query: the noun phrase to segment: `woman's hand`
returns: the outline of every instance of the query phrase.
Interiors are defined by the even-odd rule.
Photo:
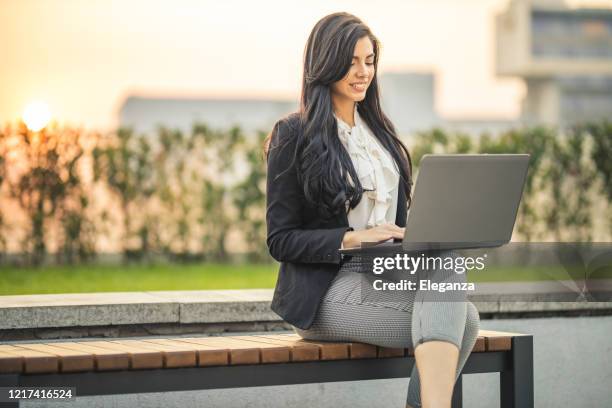
[[[351,248],[360,247],[363,242],[379,242],[386,241],[392,238],[403,239],[405,228],[391,223],[387,223],[368,229],[357,231],[347,231],[344,236],[342,243],[344,248]]]

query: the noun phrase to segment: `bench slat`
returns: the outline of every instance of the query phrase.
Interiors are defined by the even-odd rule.
[[[87,352],[70,350],[55,346],[52,344],[25,344],[23,345],[15,345],[18,347],[27,349],[56,355],[59,359],[59,371],[64,372],[92,371],[94,368],[94,356]]]
[[[112,341],[112,343],[120,344],[125,346],[160,352],[162,354],[164,366],[166,368],[191,367],[197,366],[197,354],[193,347],[182,347],[159,344],[148,340],[120,340],[116,341]]]
[[[133,369],[160,368],[189,367],[195,367],[196,363],[196,356],[194,350],[180,349],[173,347],[159,345],[140,340],[113,340],[109,341],[91,342],[97,346],[107,348],[111,350],[120,350],[130,354]]]
[[[350,350],[349,352],[350,343],[344,342],[328,342],[330,343],[316,341],[312,340],[303,340],[297,340],[301,342],[306,342],[320,346],[320,354],[321,360],[333,360],[348,359],[350,356]]]
[[[162,354],[158,351],[140,347],[140,348],[123,344],[113,343],[110,341],[88,341],[86,346],[82,343],[78,343],[79,346],[94,347],[111,352],[117,355],[126,356],[128,363],[129,370],[140,370],[154,368],[162,368],[164,365]]]
[[[249,345],[241,344],[233,344],[222,342],[206,337],[201,337],[197,338],[181,338],[181,341],[191,342],[225,351],[228,355],[228,362],[231,365],[246,364],[256,364],[260,363],[260,353],[258,348]]]
[[[480,335],[479,335],[473,348],[472,352],[482,352],[486,351],[486,340],[484,336]]]
[[[59,347],[83,352],[87,352],[93,355],[95,359],[95,369],[99,371],[118,370],[122,370],[129,369],[130,365],[129,354],[123,351],[113,350],[93,346],[88,344],[88,342],[58,342],[56,343],[49,343]]]
[[[258,361],[262,363],[271,363],[290,362],[290,348],[286,345],[271,344],[264,342],[257,342],[250,340],[242,340],[240,336],[233,336],[229,337],[221,336],[203,338],[203,344],[209,344],[226,347],[229,347],[233,349],[236,347],[246,349],[246,350],[253,349],[257,350],[258,357]]]
[[[349,350],[350,358],[352,359],[377,358],[377,347],[373,345],[364,343],[355,343],[351,342],[349,345]]]
[[[406,352],[406,349],[402,348],[394,348],[377,346],[378,354],[378,358],[402,357],[404,357]]]
[[[306,344],[303,342],[297,342],[292,340],[273,338],[268,338],[264,336],[259,336],[253,335],[251,336],[240,336],[244,340],[251,341],[255,343],[264,343],[287,347],[289,351],[289,361],[314,361],[319,360],[319,347],[313,344]]]
[[[380,347],[364,343],[340,341],[323,341],[307,340],[294,333],[281,333],[279,334],[259,334],[253,335],[165,338],[156,338],[97,341],[39,343],[0,345],[0,373],[43,373],[161,368],[273,363],[308,361],[400,357],[414,354],[411,348],[402,349]],[[525,334],[484,330],[480,330],[472,352],[504,351],[511,350],[513,337]]]
[[[4,351],[0,351],[0,374],[8,374],[19,373],[23,372],[24,368],[24,359],[19,355],[12,354]]]
[[[485,339],[486,345],[486,351],[500,351],[511,350],[511,338],[518,334],[504,332],[500,332],[484,330],[480,330],[478,335],[482,335]]]
[[[349,353],[349,358],[354,359],[368,358],[385,357],[393,357],[399,355],[400,352],[403,357],[404,353],[403,349],[391,349],[384,351],[381,355],[380,348],[372,344],[353,342],[347,342]],[[285,334],[273,335],[279,337],[281,336],[290,338],[295,341],[302,341],[306,343],[311,342],[312,344],[313,340],[302,339],[298,334],[289,333],[291,334]],[[325,342],[322,344],[338,343],[334,341],[330,342]],[[271,335],[267,337],[273,337]]]
[[[349,342],[345,342],[348,346],[349,354],[349,358],[353,359],[372,358],[377,358],[377,350],[376,346],[369,344],[363,343]],[[302,339],[298,334],[291,334],[287,335],[283,334],[284,335],[270,335],[266,337],[271,339],[282,336],[288,339],[284,341],[291,341],[295,344],[309,344],[314,345],[321,348],[320,343],[312,343],[312,340]],[[325,346],[326,345],[337,342],[324,342]]]
[[[294,339],[285,338],[280,336],[252,335],[254,336],[245,336],[259,339],[274,344],[285,345],[289,347],[291,361],[315,361],[320,360],[320,347],[317,345],[298,341]]]
[[[24,373],[54,373],[59,371],[59,359],[56,355],[38,351],[31,350],[11,345],[0,345],[0,351],[16,356],[22,357],[24,361]]]
[[[158,339],[155,338],[151,339],[147,339],[147,342],[158,344],[185,350],[191,350],[197,354],[198,366],[224,365],[228,365],[228,353],[224,350],[219,350],[216,348],[200,344],[181,341],[177,341],[180,339]]]
[[[365,343],[353,342],[348,342],[349,345],[350,359],[371,358],[381,358],[405,356],[408,350],[409,349],[397,348],[392,348],[377,346]],[[303,339],[297,334],[283,334],[277,336],[284,336],[298,340],[311,341]]]
[[[293,339],[298,343],[303,343],[317,345],[320,351],[320,360],[327,360],[350,359],[350,353],[349,348],[352,343],[346,342],[339,342],[335,341],[331,342],[322,341],[308,340],[303,339],[296,334],[294,335],[291,334],[287,335],[280,335],[288,338]]]
[[[185,346],[192,347],[198,354],[198,366],[224,366],[229,364],[229,351],[226,349],[218,347],[200,344],[196,342],[190,342],[188,338],[178,338],[174,339],[156,339],[157,342],[170,345],[175,344],[178,346]]]

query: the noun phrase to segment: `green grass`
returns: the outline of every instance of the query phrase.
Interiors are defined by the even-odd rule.
[[[130,291],[189,290],[259,288],[273,288],[276,280],[278,264],[246,265],[214,264],[168,265],[161,264],[149,266],[143,265],[125,266],[101,265],[66,267],[25,268],[0,268],[0,295],[58,293],[76,293]]]
[[[130,291],[187,290],[222,289],[273,288],[277,279],[278,264],[212,264],[170,265],[162,264],[149,266],[143,265],[126,266],[106,265],[63,267],[28,268],[4,267],[0,268],[0,295],[59,293],[76,293]],[[559,267],[545,267],[529,268],[514,267],[510,268],[488,268],[482,271],[468,271],[468,280],[474,282],[535,281],[548,280],[570,279],[569,275]],[[612,278],[612,274],[609,270],[606,276],[597,276]]]

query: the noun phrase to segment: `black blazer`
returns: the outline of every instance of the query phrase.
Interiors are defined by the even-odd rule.
[[[288,323],[305,330],[311,326],[321,301],[342,263],[342,255],[338,252],[345,233],[350,229],[346,212],[335,218],[324,220],[317,213],[317,209],[306,202],[302,185],[298,182],[295,166],[291,166],[293,159],[300,124],[298,113],[293,113],[277,122],[273,129],[269,146],[267,166],[267,246],[272,257],[280,262],[279,274],[270,308]],[[406,222],[407,204],[406,191],[400,182],[396,220],[398,226],[404,227]]]

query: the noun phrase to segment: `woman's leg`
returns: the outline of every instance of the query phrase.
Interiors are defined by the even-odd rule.
[[[463,290],[451,290],[444,292],[419,290],[415,299],[413,318],[413,339],[416,363],[410,383],[407,402],[415,408],[423,406],[428,407],[449,407],[454,385],[474,345],[478,332],[478,313],[473,304],[467,301],[467,292]],[[465,273],[456,273],[454,269],[437,268],[429,270],[425,269],[418,271],[418,280],[427,280],[437,284],[462,284],[468,282]],[[455,251],[443,251],[428,254],[432,256],[438,256],[442,259],[459,258]]]
[[[421,399],[421,378],[428,378],[428,383],[423,388],[423,395],[427,396],[427,402],[433,402],[440,393],[440,382],[446,382],[446,388],[450,382],[450,393],[447,389],[443,399],[447,405],[451,402],[448,394],[452,395],[452,390],[475,344],[480,326],[479,314],[474,304],[468,301],[464,304],[466,308],[466,316],[463,335],[457,357],[457,343],[444,341],[428,341],[420,344],[415,351],[417,361],[411,373],[407,403],[413,408],[420,408],[427,403]],[[457,365],[453,378],[448,379],[449,365]],[[460,303],[447,303],[444,305],[461,307]],[[441,361],[437,361],[436,356],[441,357]]]
[[[451,369],[445,371],[456,374],[455,379],[463,367],[475,342],[478,331],[478,313],[472,304],[467,305],[464,298],[453,296],[454,301],[423,293],[405,290],[393,293],[388,291],[374,294],[361,291],[372,282],[364,281],[364,274],[354,273],[360,268],[348,263],[341,270],[329,289],[319,309],[314,324],[307,330],[293,328],[304,339],[335,341],[357,341],[387,347],[407,348],[428,343],[444,343],[447,348],[453,347],[456,355]],[[411,375],[408,397],[408,403],[415,407],[421,407],[419,374],[417,368],[418,360]],[[464,275],[455,276],[443,271],[430,276],[431,280],[442,281],[466,279]],[[422,366],[440,366],[427,355],[421,362]],[[435,395],[440,390],[434,387],[432,391],[425,395]],[[445,358],[446,363],[453,359]],[[422,350],[427,351],[428,346]]]
[[[417,346],[415,350],[415,355],[416,365],[418,368],[421,393],[421,405],[427,408],[450,408],[453,389],[458,358],[458,348],[453,344],[446,341],[428,341]],[[416,404],[410,404],[413,408],[422,406],[415,403]]]
[[[304,339],[330,341],[350,341],[367,343],[384,347],[403,348],[412,347],[412,310],[414,302],[414,293],[405,292],[405,300],[398,301],[398,297],[394,295],[393,302],[376,302],[365,299],[362,295],[362,285],[367,284],[362,274],[341,270],[336,277],[322,301],[312,326],[306,330],[294,327],[294,331]]]

